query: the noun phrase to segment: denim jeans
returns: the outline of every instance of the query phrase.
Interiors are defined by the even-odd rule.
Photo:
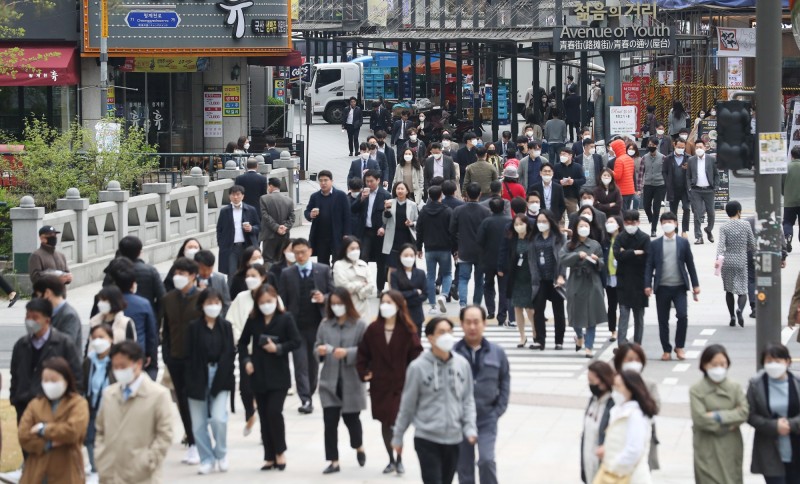
[[[458,290],[460,307],[464,307],[468,305],[468,284],[474,268],[474,285],[473,304],[480,305],[482,300],[483,292],[483,271],[479,263],[465,262],[459,261],[459,279]]]
[[[589,326],[585,332],[585,348],[590,350],[593,349],[596,331],[596,326]],[[574,330],[578,339],[584,339],[584,329],[579,327],[574,327]]]
[[[210,395],[210,388],[217,369],[216,365],[208,367],[208,387],[206,400],[188,399],[189,406],[192,422],[192,429],[201,462],[212,464],[216,460],[221,460],[227,455],[227,428],[228,414],[226,406],[230,391],[221,391],[215,396]],[[212,448],[209,425],[216,445]]]
[[[657,313],[659,328],[659,334],[662,347],[664,353],[671,353],[673,348],[670,342],[670,334],[669,319],[671,307],[674,304],[677,319],[675,337],[675,348],[684,349],[688,323],[687,306],[687,289],[683,286],[661,286],[655,291],[656,299]]]
[[[434,251],[425,251],[427,288],[428,296],[428,302],[433,306],[436,302],[436,296],[435,292],[436,276],[437,273],[436,268],[438,263],[439,268],[439,272],[442,276],[442,289],[441,294],[445,295],[450,293],[452,282],[452,261],[450,251],[444,250],[438,250]]]

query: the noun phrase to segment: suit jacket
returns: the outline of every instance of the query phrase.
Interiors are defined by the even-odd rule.
[[[260,198],[267,193],[267,181],[266,177],[254,171],[247,171],[247,172],[236,177],[234,184],[242,186],[245,190],[244,197],[244,203],[255,208],[260,220],[261,214],[260,204],[259,202]]]
[[[713,155],[705,154],[705,169],[706,175],[712,189],[719,187],[719,174],[716,165],[716,159]],[[688,161],[688,171],[687,175],[690,186],[690,189],[697,184],[697,168],[698,156],[691,156]]]
[[[644,288],[652,288],[655,293],[660,285],[663,267],[663,236],[650,243],[650,250],[647,255],[644,277]],[[684,238],[677,235],[673,235],[677,240],[677,256],[678,268],[684,281],[685,289],[690,290],[694,287],[699,287],[698,279],[689,242]]]
[[[235,234],[233,223],[233,214],[232,205],[228,204],[220,210],[216,231],[217,242],[221,253],[218,259],[218,263],[219,272],[228,274],[228,258],[227,253],[224,257],[221,252],[227,252],[233,249]],[[251,233],[243,232],[246,246],[258,246],[260,223],[259,217],[255,208],[243,202],[242,223],[249,222],[252,227]]]
[[[344,111],[343,120],[343,128],[346,127],[350,111],[353,110],[353,121],[352,126],[359,130],[363,123],[363,114],[362,110],[360,106],[356,106],[352,109],[349,105]]]
[[[600,180],[600,175],[603,169],[603,163],[602,156],[594,153],[591,157],[594,163],[595,181],[595,186],[603,185]],[[584,159],[583,151],[582,150],[575,160],[575,163],[577,163],[584,167],[587,160]]]
[[[307,321],[301,321],[297,319],[299,312],[299,308],[301,304],[311,304],[309,294],[300,294],[301,276],[298,266],[292,266],[284,269],[281,273],[279,285],[281,298],[286,308],[286,311],[293,315],[297,323],[298,329],[310,329]],[[315,289],[323,293],[327,297],[334,287],[332,272],[329,266],[324,264],[312,263],[311,276],[313,279]],[[322,304],[316,304],[320,312],[320,319],[324,316],[325,303]]]
[[[12,350],[10,370],[12,375],[9,389],[11,405],[25,405],[42,392],[41,382],[42,364],[47,358],[59,356],[67,360],[78,382],[82,382],[82,366],[73,340],[68,336],[51,327],[51,333],[41,350],[38,364],[33,362],[33,349],[31,338],[27,335],[18,339]]]
[[[687,165],[686,169],[677,166],[674,153],[665,157],[662,167],[662,174],[666,187],[666,200],[670,202],[675,201],[677,195],[677,199],[680,200],[684,194],[688,196],[689,182],[687,178],[688,172],[688,155],[684,155],[683,163]],[[681,187],[676,187],[675,178],[676,170],[680,170],[681,176],[684,181],[684,185]],[[676,193],[676,188],[684,190],[684,193]]]
[[[386,154],[378,151],[375,156],[376,161],[378,166],[378,169],[381,173],[381,182],[388,182],[392,179],[388,178],[389,168]],[[372,161],[371,157],[369,161]]]
[[[386,200],[391,200],[391,194],[385,189],[380,186],[376,193],[371,216],[372,228],[376,230],[383,227],[383,218],[384,204]],[[351,206],[352,213],[357,215],[358,219],[358,227],[353,227],[353,231],[358,234],[362,234],[366,226],[366,221],[368,212],[369,198],[365,199],[359,198],[355,200]]]
[[[533,160],[533,165],[530,166],[531,170],[529,174],[530,156],[529,154],[519,159],[519,169],[518,167],[519,182],[526,190],[530,187],[541,183],[540,170],[541,164],[548,161],[547,156],[541,155]]]
[[[333,229],[331,234],[322,234],[318,233],[318,225],[313,222],[310,215],[312,209],[319,207],[321,197],[323,196],[321,191],[314,192],[309,199],[308,203],[304,212],[304,216],[307,221],[311,222],[311,227],[309,235],[309,241],[312,247],[315,247],[320,237],[331,237],[331,242],[333,253],[338,253],[342,243],[343,236],[351,234],[350,211],[350,203],[348,200],[348,195],[343,191],[332,188],[331,192],[328,196],[334,197],[332,201],[332,209]]]
[[[516,144],[513,140],[509,140],[505,145],[506,150],[504,154],[503,149],[503,139],[494,142],[495,148],[498,156],[504,157],[506,159],[515,157],[517,149]]]
[[[281,151],[274,147],[268,149],[264,152],[265,164],[271,164],[276,160],[280,159],[280,155]]]
[[[674,151],[674,147],[671,138],[665,134],[659,141],[658,147],[657,151],[664,155],[665,157],[669,155]]]
[[[384,151],[383,153],[386,158],[387,170],[388,170],[387,175],[386,181],[393,180],[395,173],[397,163],[395,150],[388,144],[384,144]],[[382,182],[383,180],[383,172],[382,174]]]
[[[290,231],[295,222],[295,206],[291,196],[286,196],[278,192],[273,192],[262,196],[259,203],[261,208],[261,227],[259,240],[262,242],[266,240],[281,237],[277,232],[279,226],[284,225],[287,229],[285,236],[289,236]]]
[[[561,185],[556,183],[554,178],[551,183],[552,189],[551,200],[549,205],[547,204],[544,191],[543,182],[540,182],[533,186],[533,190],[537,191],[540,195],[543,207],[553,212],[557,221],[561,219],[566,208],[564,193]]]
[[[397,145],[402,136],[403,140],[407,140],[406,131],[410,128],[416,126],[411,120],[405,121],[405,132],[402,127],[403,123],[402,120],[396,120],[392,126],[391,139],[393,145]]]
[[[381,106],[376,110],[372,110],[370,118],[370,129],[374,132],[381,130],[387,131],[390,129],[392,116],[391,115],[391,111],[383,106]]]
[[[362,168],[362,161],[359,157],[351,162],[351,166],[349,170],[347,179],[357,178],[361,179],[363,177]],[[367,162],[367,170],[374,170],[381,171],[380,167],[376,161],[369,159]]]
[[[431,180],[434,176],[434,165],[435,161],[433,156],[429,156],[424,162],[423,171],[423,186],[425,199],[427,199],[427,193]],[[449,180],[456,181],[456,168],[453,160],[450,156],[442,155],[443,171],[443,176],[444,180]]]

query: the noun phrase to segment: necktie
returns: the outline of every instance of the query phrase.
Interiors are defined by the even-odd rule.
[[[130,387],[128,385],[123,391],[123,401],[127,401],[130,397],[132,393],[132,391]]]
[[[401,136],[399,137],[404,138],[405,136],[405,129],[406,131],[405,124],[404,120],[401,124]]]
[[[304,279],[308,277],[309,273],[309,270],[307,269],[303,269],[302,271],[303,277]]]

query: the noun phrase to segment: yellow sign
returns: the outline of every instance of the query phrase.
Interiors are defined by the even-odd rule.
[[[236,117],[240,116],[241,106],[241,87],[238,85],[223,85],[223,117]]]
[[[101,0],[101,37],[106,38],[109,36],[108,31],[108,4],[107,0]]]
[[[299,19],[299,0],[291,0],[291,20],[296,21]]]
[[[107,110],[108,112],[112,112],[116,109],[115,98],[115,91],[113,86],[107,88]]]
[[[158,73],[181,72],[202,72],[208,69],[209,59],[205,57],[128,57],[119,69],[125,72],[147,72]]]

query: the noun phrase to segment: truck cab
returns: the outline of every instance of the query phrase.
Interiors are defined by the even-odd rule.
[[[359,63],[347,62],[345,63],[334,63],[318,64],[313,67],[311,83],[307,91],[307,95],[313,114],[322,114],[325,121],[331,124],[342,124],[345,110],[351,97],[362,99],[361,91],[362,87],[361,79],[363,66]]]

